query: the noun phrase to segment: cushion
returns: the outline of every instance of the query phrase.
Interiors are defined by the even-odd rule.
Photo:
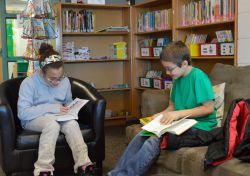
[[[168,89],[166,90],[147,90],[143,91],[142,96],[141,103],[142,101],[142,117],[150,116],[156,113],[158,113],[162,111],[167,108],[169,99],[169,91]]]
[[[223,117],[224,111],[224,96],[225,98],[224,94],[225,86],[226,84],[224,83],[220,83],[222,84],[215,85],[213,86],[213,90],[215,98],[215,107],[217,110],[216,117],[220,119],[224,118]],[[218,121],[218,126],[221,126],[221,121]]]
[[[232,83],[235,77],[236,77],[235,73],[237,69],[237,68],[231,65],[228,65],[217,63],[213,68],[210,73],[209,76],[211,80],[214,80],[220,82]]]

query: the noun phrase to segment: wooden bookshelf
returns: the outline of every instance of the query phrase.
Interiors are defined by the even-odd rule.
[[[171,33],[172,29],[164,29],[166,30],[161,30],[146,32],[135,32],[134,35],[151,35],[165,33]]]
[[[210,23],[195,25],[185,26],[178,27],[175,29],[180,30],[190,29],[203,28],[217,26],[222,26],[230,24],[234,25],[232,24],[236,21],[234,20],[229,20],[227,21],[222,21],[218,22]]]
[[[136,87],[135,89],[143,91],[144,90],[162,90],[160,89],[156,89],[143,87]]]
[[[134,118],[130,115],[128,116],[117,116],[115,117],[105,118],[105,126],[109,126],[120,125],[126,125],[126,121],[129,119],[130,119]]]
[[[129,32],[63,32],[62,35],[65,36],[118,36],[125,35],[129,35]]]
[[[198,24],[183,26],[182,11],[182,5],[186,5],[188,3],[194,1],[188,0],[180,0],[176,1],[173,1],[174,11],[176,12],[174,16],[173,15],[174,27],[174,39],[176,40],[180,40],[185,41],[187,34],[195,33],[198,34],[208,34],[207,40],[208,42],[212,40],[213,38],[217,38],[216,37],[215,31],[226,30],[231,30],[232,32],[233,37],[234,41],[234,56],[208,56],[192,57],[192,62],[194,66],[199,68],[206,72],[208,74],[216,63],[220,62],[221,63],[233,65],[236,63],[237,57],[237,15],[232,19],[222,19],[218,21],[213,22],[204,24]],[[235,9],[236,10],[235,14],[237,14],[238,5],[237,0],[236,0]]]
[[[135,59],[140,60],[153,60],[151,61],[155,60],[153,61],[159,61],[160,58],[158,57],[135,57]]]
[[[161,70],[164,76],[165,75],[165,71],[160,62],[159,57],[153,57],[155,56],[147,57],[141,57],[140,50],[140,41],[145,39],[152,38],[162,38],[164,37],[173,38],[173,29],[172,25],[164,29],[160,28],[151,29],[151,25],[149,30],[145,30],[145,32],[139,31],[138,26],[138,20],[142,13],[155,11],[169,9],[173,9],[172,4],[172,0],[148,0],[150,1],[143,2],[135,5],[131,7],[131,16],[134,18],[131,18],[132,24],[132,46],[133,50],[132,55],[132,108],[132,115],[137,118],[141,116],[140,112],[141,104],[141,95],[143,91],[148,90],[148,88],[143,88],[139,86],[139,77],[142,77],[146,75],[147,71],[152,70]],[[172,17],[171,20],[172,22]]]
[[[132,55],[133,60],[132,61],[132,112],[134,116],[139,117],[140,107],[141,93],[150,88],[144,88],[140,87],[138,82],[138,77],[145,75],[147,70],[151,69],[154,70],[161,70],[165,72],[161,67],[159,57],[140,57],[140,50],[138,40],[145,38],[149,38],[160,37],[167,34],[172,36],[174,41],[180,40],[185,41],[187,34],[193,33],[202,34],[208,34],[207,42],[211,40],[216,37],[215,32],[221,30],[232,30],[234,40],[235,56],[208,56],[192,57],[192,62],[194,66],[200,68],[208,74],[217,62],[221,63],[233,65],[236,63],[237,57],[237,15],[236,15],[234,19],[221,19],[221,21],[217,21],[212,23],[200,24],[183,26],[182,20],[182,5],[191,2],[196,2],[198,1],[188,0],[149,0],[142,3],[137,4],[132,7],[131,13],[134,18],[131,18],[132,22],[132,46],[133,50]],[[142,11],[151,11],[165,9],[173,8],[173,15],[172,19],[173,23],[172,28],[165,30],[145,32],[138,32],[137,25],[137,20],[138,14]],[[236,4],[235,8],[236,10],[235,14],[237,14],[238,1],[236,0]]]
[[[101,59],[79,60],[65,60],[65,75],[89,82],[93,82],[98,87],[110,87],[115,84],[125,84],[131,85],[131,50],[130,52],[131,44],[131,39],[130,32],[95,32],[110,26],[128,26],[130,30],[130,6],[126,5],[98,5],[84,4],[62,3],[57,3],[55,7],[58,18],[57,24],[59,27],[59,35],[56,41],[57,48],[62,54],[62,44],[68,42],[74,42],[75,48],[86,47],[90,48],[90,56],[93,58],[98,58],[103,57],[112,58],[111,51],[111,45],[116,42],[127,42],[127,59]],[[70,30],[64,30],[65,18],[64,20],[64,11],[72,10],[76,12],[84,10],[90,10],[93,15],[94,13],[93,32],[67,32]],[[124,111],[131,113],[131,91],[130,87],[125,89],[100,89],[98,90],[106,100],[107,104],[106,108],[118,113]],[[115,121],[107,119],[106,121],[112,121],[112,125],[114,125],[126,122],[126,118],[119,117],[115,118],[111,118]]]
[[[65,61],[65,70],[67,75],[89,82],[94,82],[97,87],[111,87],[111,84],[128,83],[131,88],[121,89],[97,89],[107,100],[107,108],[114,110],[115,112],[124,111],[129,112],[131,118],[136,118],[140,117],[141,96],[142,92],[150,88],[144,88],[139,86],[138,78],[145,75],[148,70],[161,70],[165,75],[165,70],[161,65],[159,57],[141,57],[139,42],[144,39],[151,38],[158,38],[171,36],[174,41],[180,40],[185,41],[187,34],[193,33],[202,34],[208,34],[208,41],[216,37],[215,32],[221,30],[230,30],[233,32],[235,52],[235,56],[208,56],[192,57],[192,62],[194,66],[200,68],[208,74],[217,62],[234,65],[237,60],[237,26],[238,20],[236,15],[234,19],[210,23],[184,26],[182,24],[182,5],[193,0],[147,0],[133,6],[121,5],[96,5],[82,4],[58,3],[57,8],[59,31],[59,36],[56,40],[59,51],[63,51],[61,47],[63,42],[74,41],[76,47],[87,46],[91,49],[91,57],[95,58],[107,56],[110,57],[110,44],[119,41],[125,41],[128,45],[128,59],[87,60]],[[92,10],[96,15],[96,23],[94,32],[65,32],[62,29],[62,11],[70,9],[76,10],[83,9]],[[168,29],[143,32],[139,32],[138,27],[138,16],[143,12],[160,10],[164,9],[172,9],[173,13],[172,19],[173,23]],[[109,26],[125,26],[129,26],[130,32],[95,32]],[[119,116],[105,120],[106,125],[124,124],[129,116]],[[235,10],[237,15],[238,0],[236,0]]]
[[[128,59],[98,59],[100,60],[96,59],[91,59],[89,60],[64,60],[65,65],[66,64],[68,64],[73,63],[71,64],[76,63],[85,63],[100,62],[118,62],[127,61],[131,61]]]
[[[109,88],[105,89],[97,89],[99,93],[100,92],[108,92],[121,91],[129,91],[132,89],[128,88],[121,88],[119,89],[115,88],[117,89],[112,88]]]
[[[202,56],[197,57],[199,56],[195,57],[192,57],[192,60],[215,60],[213,59],[220,60],[225,60],[223,59],[228,60],[234,60],[234,56],[206,56],[208,57]]]

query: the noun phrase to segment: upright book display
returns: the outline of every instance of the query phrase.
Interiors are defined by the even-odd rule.
[[[34,73],[35,69],[38,65],[39,50],[41,43],[45,42],[46,43],[50,43],[50,40],[57,38],[56,33],[54,29],[55,21],[55,14],[51,4],[50,0],[28,0],[26,6],[26,7],[21,15],[20,16],[22,22],[23,20],[23,33],[22,38],[27,39],[28,41],[25,52],[24,53],[24,58],[29,61],[28,71],[27,72],[27,76],[29,76]]]

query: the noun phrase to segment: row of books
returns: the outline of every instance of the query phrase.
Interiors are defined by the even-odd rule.
[[[22,37],[25,38],[44,38],[51,39],[56,38],[56,33],[54,29],[55,24],[55,20],[51,19],[45,19],[47,18],[42,19],[34,18],[27,18],[24,20],[23,27],[23,33]]]
[[[82,10],[77,11],[73,10],[67,10],[63,11],[63,32],[94,32],[95,30],[95,15],[92,10],[86,10],[84,9]]]
[[[192,25],[196,25],[210,23],[216,22],[233,20],[235,15],[235,0],[202,0],[198,1],[194,1],[190,2],[187,4],[182,5],[182,24],[183,26]]]
[[[211,41],[208,42],[212,43],[216,43],[229,42],[233,42],[233,38],[231,30],[220,30],[222,31],[218,31],[214,32],[216,33],[216,38]],[[188,34],[185,41],[185,43],[188,47],[191,44],[203,44],[207,42],[207,40],[208,34],[198,34],[192,33],[194,34]]]
[[[139,41],[139,47],[155,47],[153,46],[163,47],[167,46],[172,40],[172,38],[170,37],[164,37],[160,38],[152,38],[144,39]]]
[[[190,44],[197,44],[206,43],[206,40],[208,35],[206,34],[188,34],[185,41],[185,43],[188,47]]]
[[[165,10],[150,11],[144,12],[139,15],[138,20],[138,32],[146,32],[162,30],[168,29],[172,27],[172,9],[163,9]]]

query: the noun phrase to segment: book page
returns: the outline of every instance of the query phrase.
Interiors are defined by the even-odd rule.
[[[54,114],[54,117],[55,115],[57,121],[65,121],[74,119],[78,119],[78,113],[80,110],[89,100],[81,99],[79,98],[74,99],[67,107],[69,107],[69,109],[68,113],[63,115],[59,114]]]
[[[175,121],[174,120],[171,124],[163,125],[160,123],[160,119],[164,116],[161,114],[158,116],[153,120],[141,128],[147,131],[155,133],[159,138],[163,133],[168,132],[168,128],[172,126],[174,126],[181,122],[185,119],[189,117],[190,115],[184,117],[179,120]]]

